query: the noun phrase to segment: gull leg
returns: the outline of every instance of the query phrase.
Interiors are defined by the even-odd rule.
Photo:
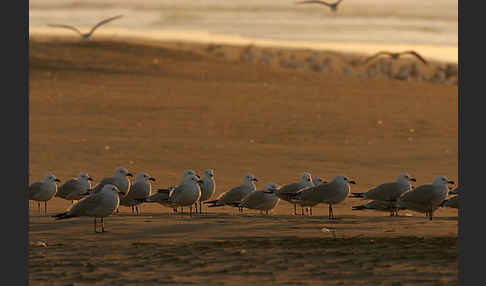
[[[433,215],[433,211],[430,211],[429,216],[429,220],[432,220]]]
[[[203,202],[199,201],[199,212],[202,213],[202,203]]]
[[[329,204],[328,217],[329,220],[331,220],[332,207],[331,204]]]
[[[38,201],[38,208],[39,214],[41,214],[41,210],[40,201]]]
[[[47,201],[45,201],[45,211],[44,213],[47,217]]]
[[[306,212],[306,216],[310,215],[309,214],[309,208],[307,207],[305,208]]]
[[[190,215],[192,218],[192,209],[193,207],[191,203],[190,208]]]
[[[101,220],[102,232],[106,231],[104,229],[104,219],[102,216]]]
[[[310,207],[310,216],[312,216],[312,207]]]
[[[136,211],[137,215],[139,215],[139,211],[138,206],[135,206]]]
[[[297,206],[298,205],[294,204],[294,215],[297,215]]]
[[[184,214],[183,210],[183,207],[181,207],[181,212],[182,216]]]
[[[94,232],[97,233],[97,224],[96,217],[94,217]]]
[[[268,210],[265,211],[266,215],[268,215]]]
[[[301,216],[304,216],[304,208],[305,207],[301,206]]]

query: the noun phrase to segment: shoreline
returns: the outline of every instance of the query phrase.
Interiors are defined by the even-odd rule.
[[[96,32],[96,36],[104,39],[109,38],[116,40],[127,40],[131,42],[148,43],[154,44],[168,42],[184,42],[190,44],[216,44],[236,46],[243,46],[252,45],[262,48],[279,48],[291,50],[299,50],[306,49],[324,52],[334,52],[359,56],[363,56],[370,55],[382,50],[394,51],[401,50],[415,50],[427,58],[432,62],[458,64],[458,47],[454,46],[416,45],[405,44],[399,45],[372,43],[334,42],[321,43],[323,42],[315,42],[267,39],[244,37],[236,35],[229,35],[197,31],[163,30],[150,30],[144,31],[135,29],[106,28]],[[78,38],[72,31],[59,30],[48,27],[29,27],[29,37],[67,37]]]

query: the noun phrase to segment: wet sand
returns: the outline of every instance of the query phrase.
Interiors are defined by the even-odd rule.
[[[184,169],[193,168],[199,173],[214,167],[218,194],[240,183],[245,172],[255,173],[260,188],[269,181],[280,184],[294,182],[304,170],[328,180],[341,172],[358,181],[352,191],[364,191],[377,184],[393,180],[398,172],[407,171],[421,184],[430,183],[435,175],[445,175],[457,182],[457,86],[449,83],[407,81],[380,77],[366,78],[341,72],[343,66],[357,56],[332,52],[321,54],[322,59],[331,58],[333,71],[315,72],[303,66],[297,69],[280,66],[280,58],[294,53],[301,64],[313,52],[308,50],[274,50],[271,65],[241,59],[244,47],[225,45],[209,52],[207,45],[179,42],[145,43],[103,39],[85,43],[60,38],[52,39],[30,37],[30,182],[40,180],[48,170],[64,181],[84,171],[98,181],[112,174],[116,167],[123,166],[133,173],[146,171],[157,179],[153,189],[177,184]],[[350,207],[367,201],[349,198],[333,208],[338,221],[329,223],[325,204],[313,209],[314,216],[292,216],[293,206],[283,201],[266,217],[250,210],[239,216],[235,208],[224,207],[190,218],[158,205],[142,205],[142,215],[132,215],[130,208],[120,207],[120,213],[105,220],[106,234],[93,234],[93,219],[86,218],[57,221],[47,217],[39,217],[36,206],[30,210],[30,247],[29,270],[32,285],[149,285],[246,285],[250,283],[275,285],[457,285],[457,209],[438,209],[432,222],[416,212],[402,211],[400,217],[389,217],[387,213],[371,211],[352,211]],[[70,203],[56,197],[48,203],[49,215],[63,211]],[[411,60],[393,62],[397,68]],[[255,54],[260,55],[264,52],[255,46]],[[40,240],[48,246],[36,246]]]

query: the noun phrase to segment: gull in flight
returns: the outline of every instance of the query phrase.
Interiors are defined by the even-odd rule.
[[[417,52],[412,50],[407,50],[409,51],[397,52],[381,51],[367,58],[363,61],[363,64],[367,63],[372,60],[382,55],[386,55],[391,57],[391,58],[395,60],[400,58],[401,55],[409,54],[414,56],[418,58],[420,61],[426,65],[429,63]]]
[[[116,15],[118,16],[111,17],[103,20],[99,22],[87,33],[83,33],[78,29],[75,27],[69,25],[59,24],[50,24],[47,26],[54,27],[66,28],[76,32],[77,33],[81,36],[83,40],[90,40],[92,35],[96,29],[102,25],[103,25],[116,19],[123,17],[123,15]]]
[[[343,1],[341,0],[336,1],[338,2],[333,3],[329,3],[322,1],[312,0],[308,0],[310,1],[304,1],[296,2],[296,4],[309,4],[307,3],[319,4],[327,6],[331,9],[332,12],[336,12],[339,4]]]

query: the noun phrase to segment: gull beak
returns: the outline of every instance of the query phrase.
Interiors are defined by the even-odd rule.
[[[199,184],[203,184],[203,180],[199,180],[201,179],[197,180],[197,181]]]
[[[58,180],[57,178],[53,181],[57,182],[61,182],[59,178]]]
[[[356,184],[356,181],[352,180],[348,182],[351,184]]]
[[[86,179],[89,181],[93,181],[93,178],[89,177]]]
[[[250,180],[253,181],[257,182],[259,180],[257,178],[254,178]]]
[[[415,178],[411,178],[408,180],[415,182],[416,182],[416,179]]]
[[[448,184],[455,184],[454,181],[448,180],[450,181],[447,181]]]
[[[133,178],[133,175],[130,173],[128,173],[125,175]]]
[[[155,178],[151,177],[147,179],[154,182],[157,180]]]

